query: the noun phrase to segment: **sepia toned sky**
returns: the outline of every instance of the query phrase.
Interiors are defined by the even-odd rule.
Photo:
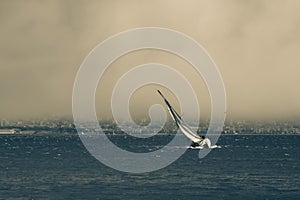
[[[148,1],[144,0],[86,1],[55,1],[17,1],[1,0],[0,6],[0,118],[18,118],[52,116],[72,116],[72,89],[77,70],[85,57],[96,45],[110,36],[126,30],[139,27],[152,26],[174,29],[192,37],[204,47],[218,66],[224,81],[227,95],[227,117],[235,119],[279,119],[300,117],[300,1],[294,0],[208,0],[204,1],[198,0],[156,0]],[[196,75],[189,64],[177,57],[168,53],[151,50],[142,50],[122,57],[112,64],[99,84],[96,99],[98,117],[103,118],[112,116],[109,109],[111,91],[118,78],[133,66],[149,62],[157,62],[169,65],[182,72],[190,81],[197,94],[200,104],[201,111],[208,116],[210,111],[210,102],[208,94],[202,79]],[[156,86],[151,86],[140,89],[132,98],[130,108],[133,116],[145,116],[149,105],[161,102],[158,96],[151,93]],[[169,94],[173,102],[173,97]]]

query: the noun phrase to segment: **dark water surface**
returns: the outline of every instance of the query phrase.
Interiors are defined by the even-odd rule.
[[[83,146],[78,136],[41,136],[19,135],[5,136],[1,135],[0,140],[0,199],[300,199],[300,135],[222,135],[219,141],[223,148],[214,150],[204,159],[198,160],[198,150],[187,150],[183,156],[171,165],[158,171],[142,174],[130,174],[117,171],[105,166],[91,156]]]

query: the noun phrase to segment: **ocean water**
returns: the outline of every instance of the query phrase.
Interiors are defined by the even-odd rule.
[[[218,142],[223,147],[219,149],[213,149],[211,153],[203,159],[198,159],[198,150],[188,149],[182,157],[172,164],[162,170],[141,174],[133,174],[120,172],[105,166],[89,154],[82,144],[77,135],[49,135],[44,136],[22,135],[0,136],[0,199],[280,199],[300,199],[300,135],[222,135]],[[126,140],[122,140],[122,144],[126,146]]]

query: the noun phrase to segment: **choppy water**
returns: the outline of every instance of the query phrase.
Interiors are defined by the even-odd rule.
[[[105,166],[91,156],[83,146],[78,136],[33,136],[16,135],[12,136],[0,136],[0,199],[108,199],[300,199],[300,135],[224,135],[220,137],[219,142],[224,148],[213,150],[208,156],[200,161],[198,157],[198,150],[189,149],[183,156],[171,165],[161,170],[143,174],[130,174],[116,171]]]

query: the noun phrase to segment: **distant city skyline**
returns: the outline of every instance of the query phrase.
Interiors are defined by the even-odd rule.
[[[74,3],[70,1],[48,1],[44,2],[32,1],[0,1],[0,96],[0,119],[9,119],[18,118],[22,119],[47,116],[72,116],[72,89],[77,70],[84,59],[93,48],[108,37],[119,32],[138,27],[153,26],[168,28],[179,31],[192,37],[206,49],[219,68],[224,81],[227,97],[227,119],[259,119],[266,120],[271,119],[300,118],[300,67],[299,53],[300,49],[300,2],[291,0],[218,1],[218,2],[192,0],[185,2],[177,0],[162,1],[158,0],[150,1],[130,0],[132,1],[78,1]],[[99,84],[96,96],[96,106],[99,119],[111,118],[110,103],[110,97],[114,84],[125,72],[137,65],[150,62],[162,63],[173,67],[180,72],[189,80],[196,92],[200,103],[201,116],[208,119],[210,112],[210,98],[204,83],[201,78],[195,74],[191,66],[187,62],[176,56],[166,52],[150,50],[144,50],[131,53],[122,57],[113,63]],[[130,102],[130,110],[134,118],[147,118],[147,110],[151,104],[156,103],[162,104],[161,100],[153,90],[158,87],[165,91],[177,110],[180,106],[173,95],[164,88],[156,85],[149,85],[137,91]]]

